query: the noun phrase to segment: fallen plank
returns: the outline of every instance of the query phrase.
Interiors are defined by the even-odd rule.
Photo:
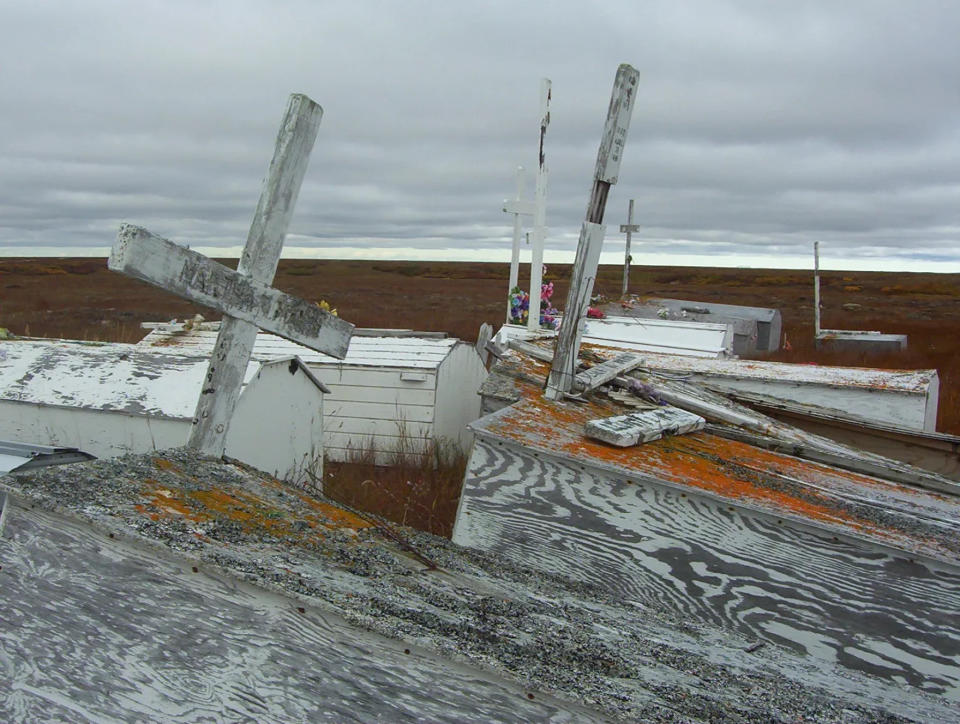
[[[659,407],[655,409],[633,412],[628,414],[588,421],[585,426],[586,436],[620,447],[627,447],[659,439],[667,435],[676,435],[703,429],[705,421],[702,417],[678,408],[670,407]]]
[[[634,369],[643,363],[643,357],[632,353],[624,353],[577,374],[574,383],[574,389],[585,393],[613,380],[618,376]]]

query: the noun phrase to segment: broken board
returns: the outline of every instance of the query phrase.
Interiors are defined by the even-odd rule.
[[[588,421],[585,426],[585,433],[588,437],[621,447],[628,447],[659,439],[664,436],[682,434],[703,429],[706,421],[700,416],[675,407],[665,406],[616,416]]]

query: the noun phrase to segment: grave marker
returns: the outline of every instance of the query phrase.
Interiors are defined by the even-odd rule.
[[[533,239],[530,276],[528,330],[540,330],[540,316],[543,256],[546,232],[546,200],[548,177],[548,169],[545,163],[545,134],[550,121],[550,112],[549,107],[552,94],[552,87],[550,79],[541,79],[540,116],[540,132],[537,175],[534,196]]]
[[[653,441],[668,435],[678,435],[703,429],[705,425],[705,418],[682,409],[673,407],[658,407],[654,409],[645,410],[612,417],[586,421],[585,427],[586,436],[620,447],[627,447]]]
[[[605,230],[603,216],[610,187],[617,182],[619,170],[632,112],[639,72],[628,64],[621,64],[617,71],[605,126],[599,149],[592,188],[585,221],[582,226],[568,296],[545,395],[550,399],[557,400],[570,391],[574,380],[582,325],[587,309],[594,282]]]
[[[625,257],[622,291],[622,296],[626,296],[628,289],[628,285],[631,259],[631,241],[632,233],[639,232],[639,226],[633,223],[634,199],[630,199],[628,209],[628,224],[620,224],[620,232],[626,234]]]
[[[518,166],[516,173],[516,194],[513,200],[504,200],[503,212],[513,214],[514,220],[510,273],[508,287],[508,295],[519,285],[519,266],[520,244],[522,233],[522,224],[521,215],[527,215],[532,216],[534,211],[532,202],[523,198],[525,183],[524,166]],[[511,323],[511,304],[508,296],[506,308],[506,323]]]
[[[168,290],[197,303],[213,307],[224,315],[196,410],[188,446],[215,458],[223,455],[227,433],[259,326],[341,360],[346,354],[353,326],[308,302],[270,288],[322,115],[322,108],[304,95],[291,94],[278,136],[273,156],[237,272],[136,226],[122,225],[107,267]]]

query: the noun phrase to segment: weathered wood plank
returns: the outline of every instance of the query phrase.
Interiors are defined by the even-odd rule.
[[[631,119],[639,77],[638,71],[628,64],[621,64],[616,74],[605,126],[599,150],[594,177],[599,181],[612,185],[617,183]],[[598,223],[602,223],[602,210],[601,219],[590,219]]]
[[[596,275],[605,229],[603,225],[585,221],[582,225],[570,288],[564,311],[564,319],[559,331],[547,386],[546,395],[549,399],[559,399],[572,389],[576,373],[576,366],[585,318]]]
[[[582,330],[581,326],[592,291],[604,235],[603,218],[609,188],[617,180],[632,113],[639,73],[629,65],[622,63],[616,74],[605,126],[598,153],[593,182],[585,221],[581,229],[576,259],[564,312],[566,320],[559,333],[554,360],[547,386],[546,396],[556,401],[571,390],[575,374],[575,367]]]
[[[624,374],[643,364],[643,356],[631,353],[623,353],[611,359],[596,365],[589,369],[577,374],[574,383],[574,388],[583,392],[587,392],[615,379],[619,375]]]
[[[211,566],[165,551],[111,537],[61,515],[18,507],[0,544],[3,563],[0,599],[4,623],[0,638],[0,720],[12,722],[53,721],[134,721],[179,722],[216,721],[465,721],[478,717],[491,721],[542,721],[587,720],[601,715],[572,702],[560,702],[538,691],[535,698],[514,680],[357,627],[326,606],[252,585]]]
[[[275,289],[137,226],[123,224],[108,262],[110,269],[139,279],[200,304],[243,320],[297,343],[339,359],[346,356],[353,325],[321,309],[315,305]]]
[[[458,544],[494,551],[519,563],[594,584],[622,600],[667,607],[695,621],[708,621],[827,661],[960,699],[960,623],[954,613],[960,608],[960,569],[802,525],[796,521],[738,507],[688,489],[663,485],[647,477],[618,475],[578,459],[575,463],[480,433],[471,456],[453,540]]]
[[[621,447],[627,447],[652,441],[668,435],[677,435],[703,429],[706,421],[701,417],[678,408],[668,407],[659,407],[612,417],[588,421],[585,426],[585,434],[589,437]]]

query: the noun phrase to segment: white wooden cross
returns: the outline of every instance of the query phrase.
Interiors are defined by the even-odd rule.
[[[523,198],[524,194],[525,181],[524,174],[525,170],[523,166],[518,166],[516,173],[516,194],[513,200],[504,200],[503,212],[513,214],[514,221],[510,273],[508,288],[508,296],[519,283],[519,267],[520,245],[522,233],[522,223],[521,216],[527,215],[532,216],[534,212],[533,205],[530,201]],[[508,297],[506,305],[506,324],[511,322],[511,304]]]
[[[543,78],[541,82],[540,115],[540,133],[537,174],[534,195],[533,239],[531,254],[531,274],[530,278],[528,330],[540,330],[540,315],[543,257],[546,232],[546,199],[548,179],[548,169],[545,162],[545,136],[550,120],[550,102],[552,95],[552,85],[549,79]]]
[[[628,64],[621,64],[617,71],[603,135],[600,145],[586,217],[581,229],[571,281],[545,393],[548,399],[558,400],[571,391],[574,381],[582,328],[594,283],[605,231],[602,221],[609,189],[617,180],[632,113],[639,72]]]
[[[277,138],[276,146],[245,246],[236,271],[133,225],[122,224],[108,263],[109,269],[130,275],[224,314],[197,406],[188,446],[212,457],[222,457],[230,424],[259,327],[336,358],[344,359],[354,326],[320,309],[316,305],[271,288],[286,233],[322,116],[322,108],[304,95],[291,95]]]
[[[518,286],[519,268],[519,243],[521,231],[521,216],[533,216],[533,225],[529,295],[528,321],[527,325],[529,330],[539,330],[544,245],[547,231],[546,222],[546,198],[548,182],[548,169],[545,162],[545,134],[550,121],[549,105],[552,95],[552,83],[544,77],[541,81],[538,162],[533,203],[523,199],[523,166],[517,168],[517,194],[515,199],[504,201],[503,212],[514,214],[514,232],[508,293]],[[510,304],[508,300],[506,322],[510,322]]]
[[[631,241],[632,233],[639,232],[639,226],[633,223],[634,199],[630,199],[628,209],[628,224],[620,224],[620,233],[626,233],[625,257],[622,290],[622,296],[626,296],[628,289],[629,275],[631,259]]]
[[[819,242],[815,241],[813,246],[814,252],[814,325],[815,339],[819,338],[821,334],[821,315],[820,292],[819,255]]]

